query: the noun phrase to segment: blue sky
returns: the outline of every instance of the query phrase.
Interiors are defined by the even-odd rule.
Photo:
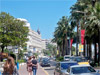
[[[70,14],[70,7],[78,0],[0,0],[0,13],[1,11],[5,12],[10,13],[10,15],[14,16],[16,18],[23,18],[28,20],[28,21],[31,25],[32,30],[33,30],[37,31],[38,27],[40,29],[41,33],[43,39],[46,39],[53,38],[53,33],[55,29],[56,26],[57,28],[57,23],[62,16],[69,16]]]

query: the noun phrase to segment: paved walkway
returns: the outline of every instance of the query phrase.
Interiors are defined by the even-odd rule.
[[[26,68],[26,64],[21,66],[20,65],[19,71],[19,75],[28,75],[27,69]],[[37,75],[48,75],[48,74],[40,65],[38,66]]]

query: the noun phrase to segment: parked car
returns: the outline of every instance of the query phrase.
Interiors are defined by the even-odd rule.
[[[66,75],[100,75],[97,71],[96,73],[96,70],[89,65],[73,65],[75,66],[70,66],[67,70],[67,71]]]
[[[89,65],[89,61],[83,57],[77,56],[75,58],[74,56],[72,60],[75,61],[80,65],[84,64]]]
[[[45,58],[41,60],[40,64],[42,67],[49,66],[50,68],[50,62],[48,58]]]
[[[65,61],[69,61],[71,56],[69,55],[65,55],[64,58]]]
[[[95,65],[95,63],[93,59],[89,57],[85,57],[89,62],[90,65],[93,66]]]
[[[67,61],[63,61],[58,63],[57,62],[56,67],[54,71],[54,75],[65,75],[67,71],[66,71],[69,67],[73,65],[77,65],[77,62],[73,61],[69,61],[65,62]]]

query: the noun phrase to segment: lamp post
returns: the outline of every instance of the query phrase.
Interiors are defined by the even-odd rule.
[[[79,52],[78,51],[78,37],[79,37],[79,42],[81,45],[81,23],[80,26],[78,24],[77,28],[78,26],[77,31],[77,44],[76,42],[77,46],[76,50],[76,54],[77,56]],[[72,13],[79,13],[84,14],[85,18],[86,16],[86,12],[80,11],[75,11]],[[82,57],[82,52],[81,55]],[[80,27],[80,31],[79,29]],[[78,35],[79,35],[79,36],[78,36]]]

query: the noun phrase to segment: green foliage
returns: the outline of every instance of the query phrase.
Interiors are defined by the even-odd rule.
[[[49,44],[48,43],[47,47],[49,51],[48,55],[49,53],[49,56],[56,56],[57,54],[57,50],[55,45]]]
[[[68,47],[67,42],[68,44],[67,39],[70,38],[70,39],[75,37],[75,32],[73,31],[75,26],[73,25],[76,23],[72,22],[70,24],[69,20],[70,19],[65,16],[64,16],[58,21],[57,25],[58,25],[55,29],[54,35],[54,39],[52,41],[57,43],[58,48],[59,52],[59,55],[62,56],[66,55],[66,52],[68,55],[67,51],[68,53]]]
[[[50,55],[50,51],[48,50],[43,49],[43,51],[41,52],[45,53],[43,54],[47,56]]]
[[[72,46],[72,51],[71,49],[72,55],[75,55],[75,48],[76,47]]]
[[[63,61],[64,59],[64,57],[62,55],[61,57],[57,57],[56,60],[57,61]]]
[[[2,43],[1,48],[2,46],[2,50],[3,50],[5,46],[10,46],[8,45],[15,46],[23,46],[28,39],[27,36],[29,31],[28,27],[24,26],[25,24],[26,23],[15,18],[9,14],[4,12],[1,12],[0,15],[0,43]]]
[[[25,60],[20,59],[22,60],[17,60],[17,62],[22,63],[26,62],[25,61]]]
[[[18,59],[23,59],[24,53],[22,50],[19,50]]]
[[[39,54],[37,53],[33,53],[33,55],[37,58]]]
[[[10,50],[6,49],[5,48],[4,53],[9,53],[9,51]]]

